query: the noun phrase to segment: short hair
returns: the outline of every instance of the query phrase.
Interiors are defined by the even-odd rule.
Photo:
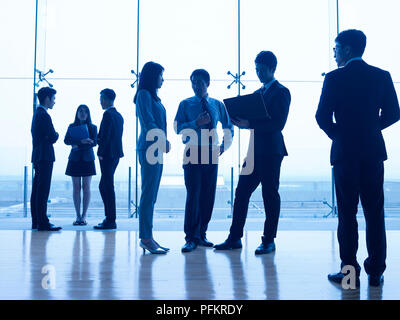
[[[198,77],[202,78],[205,82],[209,84],[210,82],[210,74],[204,69],[197,69],[193,71],[190,77],[191,82],[193,78],[194,77]]]
[[[39,90],[37,94],[39,101],[40,104],[43,105],[44,105],[47,96],[50,100],[56,93],[56,90],[52,88],[48,87],[44,87],[40,89]]]
[[[275,55],[270,51],[262,51],[256,56],[255,63],[260,64],[266,65],[268,67],[274,70],[276,69],[277,63],[277,59]]]
[[[351,29],[340,32],[336,38],[335,41],[336,42],[343,47],[348,46],[350,47],[354,55],[360,57],[363,55],[366,45],[366,37],[364,33],[362,31],[354,29]]]
[[[100,93],[100,95],[104,97],[107,100],[113,102],[115,100],[116,96],[115,92],[114,91],[114,90],[107,88],[105,89],[103,89]]]

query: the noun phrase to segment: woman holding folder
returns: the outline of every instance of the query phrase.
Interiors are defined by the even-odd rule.
[[[92,123],[89,108],[85,105],[80,105],[76,112],[75,121],[71,124],[69,126],[64,140],[65,144],[72,146],[66,170],[66,175],[71,176],[73,184],[73,199],[76,212],[76,220],[72,225],[86,225],[86,215],[90,200],[90,185],[92,176],[96,175],[95,164],[95,157],[93,148],[97,143],[97,127]],[[80,212],[81,200],[81,188],[83,191],[83,205],[82,216]]]

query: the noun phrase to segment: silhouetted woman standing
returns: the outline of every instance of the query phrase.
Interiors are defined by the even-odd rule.
[[[73,199],[76,212],[76,220],[72,225],[87,225],[86,216],[91,194],[90,190],[91,176],[96,175],[95,164],[95,157],[93,147],[97,145],[97,127],[92,123],[89,108],[85,105],[80,105],[76,112],[74,123],[70,124],[64,140],[65,144],[72,146],[66,170],[66,175],[71,176],[73,184]],[[83,129],[88,131],[88,137],[83,139],[77,139],[71,132],[71,127],[77,127],[81,125]],[[82,216],[80,212],[81,202],[81,188],[83,192],[83,201]]]
[[[140,245],[143,249],[155,254],[161,254],[166,253],[169,249],[161,246],[154,240],[152,235],[154,206],[156,201],[161,179],[163,167],[163,153],[170,151],[170,145],[167,138],[166,111],[157,93],[164,81],[163,76],[164,68],[159,64],[152,62],[148,62],[144,65],[140,75],[138,89],[134,99],[136,106],[136,112],[140,122],[141,132],[138,143],[137,148],[139,160],[141,167],[141,196],[138,210],[139,214],[139,231]],[[146,141],[146,136],[156,135],[162,140],[157,140],[157,145],[163,146],[154,152],[148,148],[156,142],[152,141]]]

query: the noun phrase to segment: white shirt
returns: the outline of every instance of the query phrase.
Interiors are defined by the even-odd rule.
[[[263,93],[264,95],[267,91],[272,85],[276,80],[274,77],[272,80],[267,83],[266,82],[263,86]]]

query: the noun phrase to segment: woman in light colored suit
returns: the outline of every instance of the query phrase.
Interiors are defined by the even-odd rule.
[[[138,143],[137,148],[139,160],[141,167],[141,196],[138,210],[139,216],[139,231],[140,245],[143,249],[155,254],[165,254],[169,249],[161,246],[154,240],[152,235],[154,206],[156,201],[161,179],[163,167],[163,153],[170,151],[170,145],[167,139],[166,111],[157,94],[163,83],[163,74],[164,68],[159,64],[152,62],[147,62],[143,67],[140,75],[138,87],[134,100],[136,107],[136,112],[140,122],[141,132]],[[146,137],[149,137],[155,134],[158,138],[156,144],[162,147],[155,150],[151,148],[155,143],[154,141],[146,141]]]

